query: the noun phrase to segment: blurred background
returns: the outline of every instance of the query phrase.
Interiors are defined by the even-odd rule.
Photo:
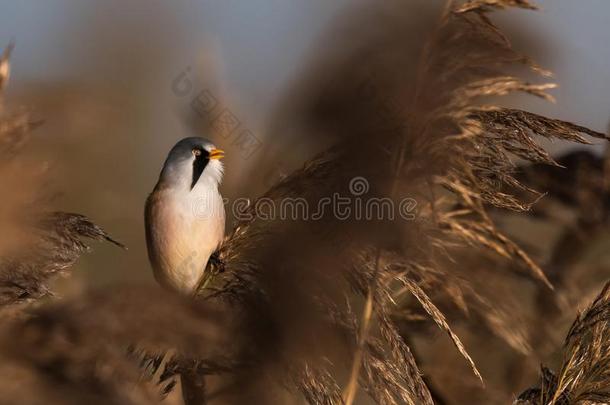
[[[143,236],[143,202],[154,184],[167,151],[180,138],[198,133],[214,140],[229,153],[224,192],[227,197],[255,197],[268,180],[297,165],[317,148],[283,127],[285,140],[268,135],[275,114],[295,81],[310,67],[312,57],[324,51],[329,38],[342,35],[336,28],[356,9],[370,1],[281,1],[269,0],[233,1],[94,1],[88,0],[0,1],[0,43],[14,39],[17,45],[12,60],[12,80],[8,90],[9,103],[31,109],[46,125],[36,133],[40,156],[51,164],[55,189],[62,191],[56,200],[58,208],[80,212],[93,218],[130,247],[126,253],[105,247],[80,262],[85,271],[75,273],[93,282],[121,279],[150,279]],[[497,14],[500,26],[507,30],[517,47],[554,72],[560,86],[554,93],[558,102],[554,105],[525,98],[518,101],[521,108],[577,122],[602,131],[607,127],[610,101],[610,75],[607,64],[610,59],[607,26],[610,4],[602,0],[540,0],[541,12],[513,11]],[[214,115],[228,109],[230,125],[238,125],[230,136],[195,122],[211,116],[192,103],[198,97],[204,100],[215,99]],[[235,142],[242,130],[255,137],[254,144]],[[558,144],[551,146],[555,152],[563,148]],[[411,1],[422,7],[426,2]]]
[[[392,13],[397,5],[404,11],[404,24],[422,24],[422,13],[437,11],[441,2],[424,0],[377,2],[361,0],[308,1],[250,0],[246,1],[78,0],[0,0],[0,45],[16,42],[6,104],[28,110],[45,125],[37,130],[30,154],[50,164],[49,188],[54,191],[54,208],[86,214],[130,248],[123,252],[105,243],[83,258],[62,291],[67,295],[89,285],[136,280],[152,284],[144,240],[143,205],[153,187],[168,150],[181,138],[194,135],[206,136],[227,152],[225,181],[221,192],[231,200],[240,197],[254,198],[285,173],[289,172],[326,145],[327,139],[304,135],[296,124],[292,127],[286,109],[295,94],[302,94],[313,72],[319,75],[324,72],[324,61],[349,50],[354,32],[385,28],[365,25],[381,20],[361,18],[364,12]],[[529,97],[510,98],[508,102],[522,109],[581,124],[606,133],[610,114],[610,50],[607,24],[610,3],[603,0],[539,0],[540,12],[513,10],[493,15],[517,48],[555,74],[557,103],[552,104]],[[507,366],[501,369],[486,361],[486,353],[495,350],[468,335],[467,328],[456,327],[489,381],[487,396],[504,398],[534,378],[538,361],[554,349],[537,351],[540,357],[517,358],[509,350],[492,352]],[[429,333],[415,342],[422,357],[428,359],[423,369],[430,374],[456,373],[466,366],[447,340],[429,339]],[[501,222],[531,250],[560,246],[560,225],[532,224],[532,219],[501,218]],[[600,281],[607,278],[610,259],[606,253],[607,231],[579,260],[595,259],[595,266],[587,266],[587,273],[571,272],[572,279],[579,279],[578,292],[598,291]],[[526,282],[512,281],[523,293],[514,300],[537,299]],[[576,306],[559,321],[557,341],[561,339],[576,310]],[[478,382],[439,377],[439,381],[454,381],[456,391],[470,392],[462,386]],[[575,146],[555,142],[548,149],[558,155]],[[538,255],[551,264],[544,269],[553,273],[553,252]],[[501,285],[510,283],[499,277],[480,281]],[[587,149],[601,155],[605,149],[600,145]],[[524,317],[536,316],[523,307]],[[503,388],[499,380],[509,380]],[[559,215],[570,216],[558,208]]]

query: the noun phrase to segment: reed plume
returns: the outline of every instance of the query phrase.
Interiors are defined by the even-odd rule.
[[[489,330],[526,355],[531,350],[528,340],[508,319],[510,315],[482,292],[466,259],[527,278],[547,290],[553,286],[539,265],[494,223],[490,210],[526,212],[542,195],[519,176],[518,160],[558,165],[537,140],[543,137],[587,144],[589,137],[606,139],[605,135],[578,125],[497,104],[499,97],[519,92],[550,100],[551,83],[531,83],[506,72],[525,70],[547,77],[549,73],[515,50],[490,17],[495,10],[514,7],[534,9],[534,4],[524,0],[448,1],[438,18],[423,14],[420,23],[405,24],[404,4],[397,2],[380,14],[363,10],[347,28],[353,46],[337,47],[346,51],[317,59],[306,76],[296,83],[272,127],[272,137],[288,125],[331,145],[273,186],[247,207],[208,267],[194,300],[184,300],[151,287],[105,288],[58,303],[48,303],[28,310],[28,316],[8,321],[0,337],[0,355],[5,360],[0,381],[9,381],[15,369],[29,383],[13,391],[28,403],[43,403],[41,397],[56,403],[154,403],[177,389],[179,377],[186,405],[218,401],[229,403],[273,403],[350,404],[367,400],[381,404],[433,404],[437,396],[420,371],[411,338],[415,331],[411,319],[425,314],[447,335],[477,379],[484,379],[466,345],[451,326],[451,310],[481,318]],[[48,295],[48,279],[68,269],[86,248],[81,238],[116,241],[86,218],[75,214],[41,212],[28,223],[27,256],[9,256],[2,268],[2,296],[7,305]],[[556,381],[546,397],[558,403],[568,394],[591,400],[587,393],[601,394],[606,373],[601,340],[606,291],[576,323],[567,341],[569,357],[557,379],[545,370],[545,382]],[[289,220],[269,220],[260,216],[266,206],[297,197],[312,207],[334,193],[347,197],[388,199],[396,208],[406,201],[418,208],[393,217],[341,218],[334,212],[323,212],[318,220],[296,217]],[[1,128],[21,128],[17,131],[0,132],[2,139],[25,139],[33,125],[23,115],[21,127],[4,115]],[[160,391],[145,382],[140,368],[162,386]],[[9,62],[1,62],[0,83],[5,84]],[[354,190],[354,179],[365,180],[365,190]],[[11,157],[19,150],[11,141]]]
[[[579,313],[566,336],[563,351],[563,361],[559,372],[555,375],[550,369],[541,366],[541,377],[539,386],[525,391],[519,396],[515,403],[536,405],[541,404],[555,405],[602,404],[610,401],[610,386],[609,382],[610,362],[610,345],[607,337],[610,318],[610,283],[607,283],[598,296],[589,306],[586,310]]]
[[[528,2],[498,1],[472,1],[461,4],[449,2],[425,45],[418,51],[419,61],[405,73],[391,41],[406,38],[392,19],[383,22],[389,37],[371,35],[353,54],[334,64],[336,77],[343,79],[329,89],[323,83],[306,92],[305,100],[295,107],[295,115],[309,130],[339,139],[336,144],[275,185],[248,209],[253,219],[239,224],[220,250],[221,265],[208,271],[214,275],[214,286],[200,291],[206,300],[220,298],[245,309],[248,318],[257,319],[257,324],[243,323],[257,330],[263,325],[265,342],[248,342],[249,346],[273,348],[273,366],[297,375],[291,379],[298,391],[320,403],[354,402],[357,385],[377,403],[432,403],[432,397],[418,370],[397,317],[412,302],[405,297],[411,295],[452,340],[478,377],[482,378],[468,352],[429,295],[440,288],[460,309],[478,311],[498,330],[502,318],[468,281],[451,275],[452,259],[465,249],[486,249],[512,262],[510,268],[529,276],[548,287],[552,287],[541,268],[514,242],[499,231],[488,214],[488,207],[526,212],[541,195],[518,180],[516,158],[552,165],[557,164],[536,141],[536,137],[553,138],[588,144],[582,134],[604,139],[605,135],[577,125],[524,111],[486,104],[485,98],[520,92],[551,100],[546,90],[554,87],[553,83],[533,84],[503,72],[516,63],[544,76],[549,74],[528,58],[513,50],[508,40],[488,17],[492,9],[512,7],[535,8]],[[417,219],[406,226],[398,221],[342,222],[327,217],[320,223],[277,224],[255,218],[259,203],[298,195],[311,203],[333,191],[343,190],[354,175],[368,179],[373,195],[395,199],[407,195],[417,200]],[[351,355],[338,358],[335,352],[320,351],[306,341],[298,348],[303,364],[295,370],[291,344],[283,351],[280,342],[311,320],[313,330],[324,330],[332,341],[338,339]],[[397,108],[383,111],[385,120],[380,124],[378,102],[355,97],[363,85],[376,90],[381,101],[393,100]],[[527,347],[515,333],[499,331],[512,345]],[[531,193],[528,202],[504,191],[508,187]],[[358,70],[356,63],[373,54],[380,55]],[[297,312],[298,326],[290,322]],[[292,245],[308,246],[305,252]],[[243,336],[258,335],[249,329]],[[289,308],[287,314],[274,308]],[[360,317],[354,310],[362,306]]]

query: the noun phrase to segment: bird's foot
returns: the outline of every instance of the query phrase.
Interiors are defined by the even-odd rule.
[[[210,265],[219,273],[221,273],[225,271],[224,267],[224,262],[220,257],[220,255],[218,251],[216,251],[210,256],[209,261]]]

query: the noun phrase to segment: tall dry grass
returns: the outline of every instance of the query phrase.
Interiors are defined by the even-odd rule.
[[[484,284],[498,274],[527,278],[529,283],[546,292],[553,284],[535,260],[495,224],[494,211],[526,212],[542,196],[519,174],[519,160],[554,166],[558,164],[536,140],[543,137],[587,144],[585,135],[604,139],[605,135],[571,123],[499,105],[499,97],[519,92],[550,100],[551,83],[531,83],[505,72],[524,70],[547,77],[548,73],[512,48],[510,42],[489,17],[494,10],[511,7],[535,8],[529,1],[448,1],[433,25],[425,18],[419,26],[405,27],[400,7],[380,15],[361,14],[353,25],[380,27],[384,30],[360,30],[352,48],[331,60],[322,60],[291,94],[294,99],[279,114],[277,129],[287,121],[333,144],[277,183],[247,209],[253,216],[235,226],[218,252],[219,260],[208,266],[206,283],[191,301],[154,288],[134,285],[107,287],[59,302],[40,300],[50,295],[49,280],[68,270],[87,247],[82,238],[116,241],[84,216],[45,211],[44,195],[7,201],[11,219],[24,217],[13,226],[25,236],[22,244],[8,247],[0,265],[1,305],[17,315],[5,320],[0,336],[1,386],[5,398],[20,398],[21,403],[83,403],[150,404],[162,401],[162,393],[180,390],[186,404],[219,403],[422,404],[443,403],[443,395],[420,370],[418,363],[425,361],[412,343],[416,336],[431,336],[415,324],[429,318],[446,335],[480,384],[485,380],[468,347],[450,324],[458,313],[481,321],[485,331],[500,338],[523,355],[532,355],[532,341],[513,320],[509,309],[497,303],[496,289]],[[590,309],[577,319],[566,341],[566,360],[557,377],[544,368],[542,387],[524,392],[518,400],[539,403],[605,402],[606,368],[605,337],[607,287]],[[312,205],[334,192],[349,196],[348,183],[356,176],[368,179],[370,196],[390,198],[397,203],[406,196],[418,202],[414,219],[341,220],[328,213],[319,221],[265,221],[255,215],[258,202],[300,197]],[[20,159],[34,124],[25,113],[10,113],[3,104],[0,138],[5,146],[3,165]],[[0,64],[0,85],[7,83],[9,47]],[[16,167],[29,171],[30,163],[19,160]]]

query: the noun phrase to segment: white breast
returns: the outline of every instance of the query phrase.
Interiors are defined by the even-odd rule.
[[[146,224],[149,255],[156,278],[161,284],[184,293],[191,293],[199,282],[211,254],[218,248],[224,236],[225,220],[225,212],[222,198],[216,187],[201,181],[190,191],[180,191],[168,189],[153,192],[147,201]]]

